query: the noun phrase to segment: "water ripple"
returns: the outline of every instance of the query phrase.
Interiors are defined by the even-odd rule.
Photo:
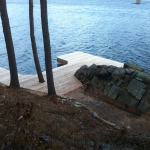
[[[69,0],[62,1],[60,0],[52,0],[48,2],[48,13],[50,37],[51,42],[52,54],[52,64],[53,68],[57,67],[57,62],[56,60],[57,56],[76,51],[80,51],[122,62],[130,61],[138,64],[146,69],[150,69],[149,65],[150,63],[150,29],[149,0],[141,1],[145,4],[137,5],[132,5],[136,0],[112,0],[114,1],[108,0],[107,1],[103,0],[99,1],[95,0],[91,1],[91,0],[84,1],[74,0],[75,1]],[[8,0],[8,11],[10,22],[12,34],[16,57],[17,65],[19,73],[24,74],[34,74],[36,73],[31,46],[29,24],[28,1],[26,0],[25,1],[19,0]],[[40,9],[39,0],[34,0],[34,14],[35,32],[35,36],[37,44],[37,48],[42,71],[45,71],[44,53],[42,32],[41,25],[40,13]],[[6,49],[1,22],[0,20],[0,67],[9,68],[8,63]]]

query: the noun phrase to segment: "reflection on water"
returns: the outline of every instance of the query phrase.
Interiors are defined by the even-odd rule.
[[[60,1],[62,0],[52,0],[48,2],[48,11],[49,27],[51,42],[52,54],[52,58],[53,68],[57,67],[57,56],[68,53],[76,51],[80,51],[103,57],[122,62],[130,61],[136,63],[140,65],[146,69],[150,69],[149,65],[150,63],[150,19],[150,14],[149,9],[150,5],[150,1],[142,1],[140,5],[135,5],[135,0],[113,0],[115,1],[108,0],[107,2],[103,0],[88,0],[84,1],[74,0],[73,2],[70,0]],[[30,38],[29,24],[28,5],[28,1],[16,0],[8,0],[8,10],[10,21],[11,28],[15,50],[17,62],[18,69],[19,73],[24,74],[35,74],[36,72],[34,64],[31,45]],[[44,54],[41,24],[40,15],[40,9],[39,0],[34,0],[34,12],[35,30],[35,34],[37,45],[39,57],[41,65],[43,72],[45,69]],[[5,44],[2,30],[1,21],[0,22],[0,67],[8,68],[8,64]]]

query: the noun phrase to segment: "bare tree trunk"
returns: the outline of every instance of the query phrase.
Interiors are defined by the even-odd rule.
[[[43,77],[39,61],[38,57],[36,44],[35,40],[34,31],[34,23],[33,19],[34,21],[33,14],[33,0],[29,0],[29,13],[30,27],[30,34],[32,46],[33,53],[34,59],[35,64],[37,73],[39,80],[39,82],[43,83],[44,82],[45,82]]]
[[[43,39],[44,43],[45,57],[46,72],[47,78],[48,94],[50,95],[54,95],[56,94],[54,85],[53,76],[52,68],[51,59],[51,50],[50,43],[49,32],[48,23],[47,8],[47,0],[40,0],[41,10],[41,19],[42,23]]]
[[[6,44],[7,52],[9,62],[10,74],[10,86],[16,87],[19,88],[20,86],[18,78],[18,74],[17,69],[15,56],[13,43],[11,33],[9,22],[8,13],[7,14],[6,0],[0,0],[0,6],[1,18],[2,22],[3,30],[4,35]]]

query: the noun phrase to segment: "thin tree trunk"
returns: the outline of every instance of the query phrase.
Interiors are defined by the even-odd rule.
[[[47,8],[47,0],[40,0],[41,10],[41,19],[42,23],[43,39],[44,43],[45,57],[46,72],[47,78],[48,94],[50,95],[54,95],[56,94],[54,85],[53,76],[52,68],[51,59],[51,50],[50,43],[49,32],[48,23]]]
[[[12,39],[10,26],[9,23],[8,12],[7,14],[6,0],[0,0],[0,7],[1,17],[3,29],[3,33],[4,33],[5,40],[7,51],[8,58],[9,62],[10,74],[10,86],[11,86],[19,88],[20,86],[18,78],[18,74],[17,69],[15,56],[13,43]]]
[[[30,27],[30,34],[32,46],[33,53],[34,59],[35,64],[37,73],[39,80],[39,82],[43,83],[44,82],[45,82],[43,77],[39,61],[38,57],[36,44],[35,40],[34,31],[34,24],[33,19],[34,21],[33,14],[33,0],[29,0],[29,13]]]

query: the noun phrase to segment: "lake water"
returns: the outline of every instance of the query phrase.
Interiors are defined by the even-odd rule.
[[[131,3],[135,3],[135,0],[88,0],[84,1],[78,0],[48,0],[48,10],[49,28],[52,52],[52,62],[53,68],[57,67],[57,56],[69,53],[76,51],[80,51],[103,57],[121,62],[125,62],[130,61],[150,70],[150,0],[142,1],[142,4],[138,5]],[[28,9],[28,0],[7,0],[8,13],[9,17],[15,51],[18,70],[19,74],[35,74],[36,72],[33,57],[30,39],[29,20]],[[35,30],[35,34],[37,45],[38,52],[42,71],[45,71],[45,67],[43,43],[41,24],[40,13],[40,7],[39,0],[34,0],[34,14]],[[0,19],[0,67],[8,69],[8,61],[6,49],[1,22]]]

